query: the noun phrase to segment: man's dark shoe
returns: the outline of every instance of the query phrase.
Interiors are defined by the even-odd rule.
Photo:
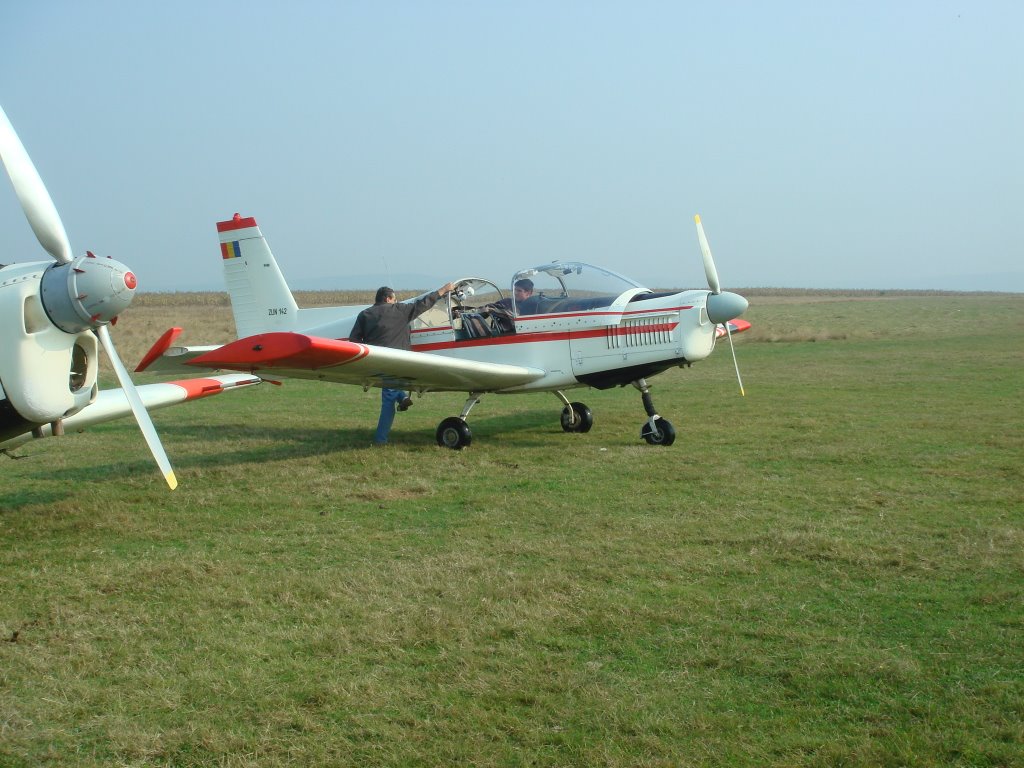
[[[411,397],[406,397],[402,400],[401,400],[398,406],[398,411],[406,411],[413,405],[413,401]]]

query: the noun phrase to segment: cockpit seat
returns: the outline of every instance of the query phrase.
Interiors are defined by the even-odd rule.
[[[477,312],[465,312],[461,315],[463,327],[466,334],[467,338],[485,338],[492,335],[490,327],[485,319]]]
[[[501,304],[497,304],[489,308],[489,313],[493,334],[498,335],[515,333],[515,323],[514,318],[510,310]]]

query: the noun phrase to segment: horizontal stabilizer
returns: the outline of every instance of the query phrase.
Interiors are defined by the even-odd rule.
[[[183,330],[176,327],[167,330],[145,355],[135,369],[135,372],[168,373],[180,373],[185,372],[194,373],[195,369],[187,365],[195,358],[220,348],[220,345],[207,345],[191,347],[173,345]]]

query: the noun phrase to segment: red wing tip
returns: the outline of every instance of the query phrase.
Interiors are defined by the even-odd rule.
[[[723,338],[727,333],[736,334],[749,330],[752,327],[750,322],[738,319],[734,319],[723,325],[718,325],[715,330],[716,338]],[[728,325],[728,331],[725,326],[725,325]]]
[[[215,378],[196,378],[192,379],[175,380],[167,383],[177,386],[186,391],[186,400],[192,400],[219,394],[239,385],[237,384],[227,384]],[[245,382],[239,382],[246,384],[256,383],[257,379],[255,381]]]

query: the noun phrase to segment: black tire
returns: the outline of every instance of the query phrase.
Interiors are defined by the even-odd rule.
[[[659,445],[667,447],[673,444],[676,436],[674,428],[671,423],[664,419],[659,418],[654,421],[655,426],[653,430],[649,422],[646,421],[641,431],[641,436],[649,445]]]
[[[593,416],[591,411],[585,404],[578,402],[574,402],[562,409],[560,418],[562,429],[566,432],[573,433],[584,433],[589,432],[593,425]]]
[[[436,439],[438,446],[456,450],[460,450],[470,445],[472,441],[472,432],[464,420],[458,417],[449,417],[442,421],[436,430]]]

